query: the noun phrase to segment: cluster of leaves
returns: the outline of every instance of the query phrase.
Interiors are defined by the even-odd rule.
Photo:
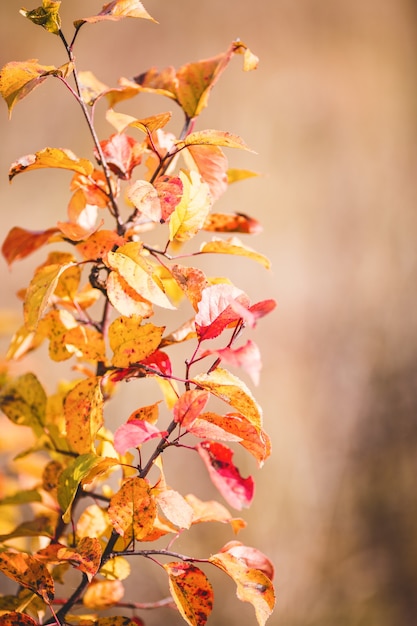
[[[14,423],[32,429],[36,444],[20,456],[41,451],[46,459],[40,484],[8,495],[0,504],[31,506],[32,518],[0,537],[0,571],[18,584],[18,593],[0,598],[1,624],[142,624],[138,617],[100,617],[100,611],[109,607],[148,608],[152,603],[123,603],[123,580],[129,576],[131,557],[147,557],[166,571],[171,597],[152,604],[156,607],[169,602],[191,626],[205,625],[213,606],[213,590],[205,573],[195,563],[212,564],[236,581],[238,598],[254,606],[258,623],[262,626],[274,608],[273,565],[260,551],[234,540],[206,559],[175,553],[171,546],[180,533],[197,523],[220,522],[230,524],[236,534],[246,523],[217,501],[202,501],[192,494],[181,495],[166,481],[161,454],[168,448],[195,450],[227,505],[239,510],[250,505],[254,491],[253,478],[241,476],[228,443],[240,444],[262,465],[270,453],[270,443],[262,425],[262,411],[246,384],[226,367],[242,367],[257,384],[261,365],[259,350],[252,340],[237,346],[238,337],[276,306],[272,299],[252,304],[246,294],[225,278],[207,276],[201,269],[180,263],[203,254],[242,255],[268,267],[268,259],[243,244],[236,234],[260,232],[259,222],[244,214],[213,213],[212,206],[230,184],[254,173],[230,168],[222,148],[248,149],[240,137],[218,130],[194,131],[196,119],[207,104],[210,91],[235,54],[244,54],[244,70],[255,68],[257,59],[241,41],[234,42],[225,53],[202,61],[160,71],[154,68],[132,79],[121,78],[116,88],[104,85],[90,72],[78,72],[72,47],[83,24],[130,17],[152,19],[138,0],[115,0],[103,7],[99,14],[74,21],[74,38],[68,43],[61,29],[58,1],[44,0],[42,7],[21,14],[61,38],[69,59],[62,67],[40,65],[36,60],[8,63],[0,72],[0,91],[10,110],[46,79],[54,76],[65,85],[82,109],[94,146],[95,163],[66,149],[48,147],[19,159],[10,167],[9,178],[34,169],[62,168],[73,172],[67,218],[42,232],[13,227],[1,247],[8,265],[51,243],[64,245],[65,250],[51,250],[22,294],[24,323],[12,339],[7,358],[20,359],[46,341],[52,362],[74,359],[75,380],[60,383],[55,394],[48,395],[35,373],[4,377],[0,394],[0,409]],[[157,381],[158,397],[153,404],[139,407],[114,432],[105,422],[103,409],[123,382],[150,377]],[[140,120],[115,110],[116,104],[144,92],[160,94],[178,103],[184,114],[184,126],[178,138],[165,129],[172,115],[167,112]],[[148,321],[157,309],[164,309],[167,318],[182,300],[191,304],[192,316],[173,332]],[[107,120],[115,130],[109,138],[99,141],[94,126],[95,105],[107,99]],[[192,345],[181,376],[174,372],[168,349],[184,341]],[[55,583],[64,584],[68,570],[79,570],[81,578],[69,598],[55,598]],[[187,254],[182,248],[203,230],[213,238]],[[167,535],[168,547],[151,549],[144,545]],[[167,425],[157,423],[162,400],[170,416]],[[150,246],[142,234],[155,230],[160,241]],[[227,408],[224,415],[207,407],[220,399]],[[90,612],[88,619],[73,612],[78,603]],[[22,549],[22,538],[34,546]]]

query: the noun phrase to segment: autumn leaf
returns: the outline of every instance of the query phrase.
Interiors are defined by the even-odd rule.
[[[46,566],[34,557],[25,553],[17,553],[10,551],[5,551],[0,554],[0,569],[5,575],[24,587],[29,589],[35,593],[43,599],[45,603],[50,604],[54,597],[54,582]]]
[[[217,368],[209,374],[202,374],[195,376],[192,382],[210,392],[232,406],[244,416],[259,431],[262,426],[262,412],[261,408],[255,400],[247,386],[238,378],[222,368]]]
[[[75,548],[62,548],[58,551],[57,556],[60,560],[69,561],[72,565],[72,566],[86,574],[90,583],[100,567],[102,552],[100,541],[96,538],[86,537],[82,537]]]
[[[203,243],[200,249],[200,253],[204,253],[227,254],[248,257],[264,266],[266,269],[270,269],[271,264],[267,257],[242,244],[240,240],[234,237],[227,240],[223,240],[218,238],[213,238],[211,242]]]
[[[238,322],[242,317],[242,309],[248,309],[250,303],[248,298],[244,292],[231,284],[219,283],[205,288],[202,292],[200,301],[198,303],[198,310],[195,318],[196,330],[200,341],[214,338],[220,335],[230,324]]]
[[[180,177],[164,175],[159,177],[154,184],[160,202],[161,210],[160,221],[166,222],[182,199],[183,191],[183,183]]]
[[[268,557],[256,548],[245,545],[238,541],[234,540],[229,542],[221,549],[220,553],[228,553],[244,562],[249,569],[256,569],[260,570],[272,581],[274,577],[274,566]]]
[[[26,257],[50,241],[59,230],[53,227],[43,231],[31,231],[18,227],[12,227],[2,245],[2,253],[9,266],[15,261]]]
[[[150,323],[141,325],[141,320],[136,315],[129,318],[122,316],[113,321],[109,328],[109,336],[110,346],[113,352],[112,364],[116,367],[129,367],[131,364],[139,362],[153,353],[158,347],[160,343],[164,329],[164,327],[158,327]]]
[[[171,274],[190,302],[195,310],[197,311],[199,302],[201,299],[203,290],[207,288],[210,284],[202,270],[196,268],[183,266],[176,264],[171,267]]]
[[[40,65],[36,58],[21,62],[11,62],[6,64],[0,71],[0,93],[6,102],[9,110],[9,118],[15,104],[20,100],[24,98],[34,89],[38,86],[50,75],[60,71],[54,66],[48,66]]]
[[[133,169],[141,163],[144,150],[144,146],[131,137],[123,133],[115,133],[107,140],[100,142],[101,148],[107,164],[113,173],[122,180],[130,180]],[[99,156],[97,152],[96,157],[99,161]]]
[[[230,132],[207,129],[208,130],[198,131],[188,134],[183,140],[179,140],[175,143],[177,150],[181,150],[186,147],[195,146],[217,146],[242,149],[251,151],[241,137]]]
[[[66,437],[70,444],[72,449],[82,455],[94,451],[94,444],[98,431],[103,424],[103,395],[101,389],[101,377],[92,377],[81,380],[68,393],[65,399],[64,406],[64,411],[66,426]]]
[[[236,41],[223,53],[211,58],[186,64],[177,70],[170,66],[159,72],[156,68],[152,68],[148,71],[135,77],[134,81],[145,91],[156,93],[167,96],[175,101],[180,105],[188,119],[196,118],[207,105],[211,90],[229,63],[234,53],[244,54],[244,70],[256,69],[256,58],[243,42]]]
[[[45,537],[52,539],[55,532],[56,522],[56,518],[51,516],[39,515],[32,520],[27,522],[23,522],[11,531],[5,534],[0,535],[0,541],[3,542],[14,538],[29,537]]]
[[[225,441],[236,441],[246,449],[257,461],[260,468],[271,453],[271,444],[268,435],[262,430],[253,425],[249,420],[239,413],[228,413],[225,415],[221,415],[211,412],[201,413],[189,429],[190,433],[203,439],[207,439]]]
[[[212,200],[208,184],[204,182],[198,173],[194,171],[187,172],[181,171],[179,175],[183,185],[183,194],[181,200],[171,215],[169,223],[170,241],[184,242],[192,238],[202,228],[212,204]]]
[[[118,580],[102,580],[98,581],[93,581],[87,588],[83,596],[83,605],[88,608],[94,610],[103,610],[112,607],[122,600],[124,593],[124,588],[122,582]]]
[[[36,435],[40,436],[43,431],[43,427],[45,416],[47,397],[45,391],[36,376],[32,373],[27,373],[16,378],[5,384],[1,390],[0,395],[0,408],[5,415],[14,423],[31,427]]]
[[[155,222],[160,222],[162,214],[161,203],[156,188],[149,182],[142,180],[137,180],[129,188],[127,192],[127,196],[131,203],[135,206],[137,218],[141,218],[141,221],[145,220]]]
[[[118,248],[115,252],[109,252],[107,260],[109,267],[118,272],[129,285],[133,289],[143,298],[156,305],[164,308],[171,309],[175,308],[168,299],[163,290],[161,281],[155,273],[153,265],[144,258],[141,254],[141,243],[130,242]]]
[[[128,17],[148,19],[154,22],[156,22],[147,12],[139,0],[114,0],[103,6],[103,7],[99,14],[74,21],[74,27],[79,28],[84,22],[93,23],[106,20],[115,21]]]
[[[21,8],[20,13],[35,24],[41,26],[53,34],[58,35],[61,27],[61,20],[59,15],[60,1],[47,0],[43,0],[42,6],[30,11]]]
[[[176,562],[172,562],[162,565],[169,575],[169,585],[171,594],[178,609],[184,620],[191,626],[204,626],[212,610],[213,604],[213,591],[210,583],[203,571],[190,563]]]
[[[204,181],[209,185],[210,193],[213,199],[216,200],[226,191],[228,183],[226,173],[228,165],[227,159],[221,148],[215,145],[189,145],[187,150],[182,150],[182,155],[190,169],[197,169]]]
[[[106,286],[107,296],[110,302],[113,306],[122,316],[129,317],[135,316],[142,318],[147,318],[153,315],[154,311],[153,304],[148,300],[146,300],[139,295],[136,290],[131,287],[121,275],[116,271],[111,271],[107,277]]]
[[[236,182],[254,177],[260,176],[260,174],[256,172],[250,170],[234,168],[229,168],[227,171],[227,180],[228,184],[232,184]]]
[[[204,408],[209,398],[209,395],[207,391],[195,389],[197,390],[189,390],[184,392],[178,399],[173,409],[173,416],[175,421],[188,430],[192,424]]]
[[[90,453],[80,455],[76,458],[64,469],[60,475],[58,483],[58,490],[57,494],[58,502],[63,512],[62,518],[65,523],[69,523],[71,518],[71,507],[74,499],[83,479],[88,475],[94,466],[100,463],[101,459],[97,455]]]
[[[214,500],[206,501],[202,501],[192,494],[186,494],[185,499],[192,508],[193,510],[193,524],[209,522],[213,522],[230,523],[235,532],[245,527],[246,523],[240,518],[233,518],[229,511],[221,504]]]
[[[234,213],[230,214],[220,213],[211,213],[208,216],[202,228],[203,230],[217,232],[224,232],[228,233],[232,232],[236,232],[248,234],[259,234],[262,230],[262,226],[257,220],[242,213]]]
[[[129,448],[136,448],[147,441],[154,438],[161,438],[168,435],[167,431],[161,431],[154,425],[142,420],[131,420],[117,428],[114,434],[114,447],[119,454],[124,455]]]
[[[166,519],[178,529],[187,529],[191,526],[193,518],[193,510],[184,497],[176,491],[172,489],[167,488],[162,490],[155,489],[157,503]]]
[[[128,127],[136,128],[140,130],[148,136],[158,130],[162,128],[168,123],[172,116],[172,112],[166,112],[139,119],[127,114],[114,111],[112,108],[109,108],[106,113],[106,118],[109,123],[112,124],[119,133],[124,131]],[[133,96],[140,92],[140,88],[129,80],[124,84],[121,78],[120,87],[113,89],[107,89],[104,93],[109,101],[111,107],[119,101]]]
[[[232,348],[228,347],[221,349],[205,351],[201,356],[204,357],[211,355],[216,357],[228,365],[244,369],[249,375],[255,385],[259,384],[260,373],[262,365],[260,351],[257,345],[252,340],[248,340],[245,345],[238,348]]]
[[[244,478],[240,475],[239,471],[232,461],[233,453],[231,449],[219,443],[206,441],[200,443],[196,448],[205,464],[213,483],[228,503],[239,511],[244,507],[249,507],[254,497],[254,482],[252,477]]]
[[[24,613],[15,611],[2,613],[0,617],[0,622],[1,626],[37,626],[40,624],[28,615]]]
[[[148,482],[144,479],[137,477],[125,480],[118,492],[112,496],[108,510],[109,517],[116,532],[122,536],[131,531],[133,531],[134,538],[139,541],[143,539],[153,528],[153,524],[156,514],[156,504],[151,492]]]
[[[79,327],[73,316],[70,312],[63,309],[55,309],[49,311],[40,321],[38,325],[37,330],[45,335],[49,340],[49,345],[48,352],[50,359],[57,362],[66,360],[72,357],[74,353],[66,344],[64,340],[65,333],[70,329]]]
[[[57,168],[71,170],[88,176],[93,172],[94,168],[92,162],[86,159],[79,158],[71,151],[67,149],[53,148],[48,147],[38,152],[24,156],[19,159],[11,165],[9,172],[9,178],[10,182],[17,174],[32,170],[46,168]]]
[[[273,611],[275,600],[274,590],[271,580],[263,572],[258,569],[252,569],[247,567],[244,561],[227,552],[223,552],[210,556],[209,561],[231,577],[237,585],[237,596],[241,601],[250,603],[254,606],[257,619],[259,626],[264,626]]]

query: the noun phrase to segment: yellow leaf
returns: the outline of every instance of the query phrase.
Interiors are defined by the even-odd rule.
[[[231,254],[232,255],[244,256],[256,261],[262,265],[267,269],[270,269],[271,264],[268,258],[261,254],[244,245],[235,237],[225,240],[213,238],[211,242],[203,243],[200,249],[201,254],[202,253]]]
[[[66,423],[66,437],[70,444],[72,449],[80,454],[85,454],[94,451],[94,444],[97,433],[103,423],[103,395],[101,389],[101,377],[92,377],[83,380],[76,384],[74,388],[69,391],[65,399],[64,406],[64,412]]]
[[[152,264],[147,261],[141,254],[141,243],[130,242],[120,247],[114,252],[108,252],[108,264],[110,268],[118,272],[123,279],[127,282],[130,287],[138,293],[140,297],[158,306],[169,309],[175,308],[170,302],[164,292],[162,284],[157,275]]]
[[[82,99],[85,103],[89,105],[93,105],[95,101],[110,88],[105,84],[100,81],[96,77],[91,71],[79,71],[78,74],[78,81]]]
[[[196,376],[192,382],[210,392],[238,410],[258,431],[262,428],[262,410],[243,381],[226,370],[221,368],[217,368],[209,374],[201,374]]]
[[[226,552],[213,555],[209,559],[210,562],[230,576],[235,582],[237,586],[237,596],[242,601],[251,603],[254,607],[259,626],[264,626],[273,611],[275,600],[274,589],[271,580],[261,571],[257,569],[251,569],[246,566],[245,562],[237,558]]]
[[[129,317],[134,315],[138,317],[147,318],[153,314],[153,307],[152,303],[142,298],[125,280],[117,271],[111,271],[108,277],[106,284],[107,295],[111,304],[123,316]]]
[[[74,26],[77,28],[85,22],[94,23],[106,20],[117,21],[127,17],[148,19],[154,22],[156,22],[146,11],[142,3],[138,0],[114,0],[103,6],[102,11],[97,15],[84,18],[74,21]]]
[[[69,263],[64,265],[57,264],[45,265],[38,268],[26,292],[23,310],[25,323],[28,330],[35,330],[41,317],[50,303],[51,298],[60,277],[73,263]]]
[[[116,556],[106,562],[104,566],[100,570],[100,574],[108,580],[123,580],[129,577],[131,570],[130,564],[128,560],[120,556]]]
[[[13,108],[17,101],[22,99],[28,95],[32,90],[38,86],[52,73],[56,72],[57,68],[54,66],[48,66],[40,65],[35,58],[22,62],[11,62],[7,64],[1,69],[0,76],[0,92],[7,104],[10,116]]]
[[[77,544],[75,548],[62,548],[58,551],[57,556],[60,560],[68,560],[78,570],[85,572],[90,582],[97,572],[100,566],[102,553],[100,541],[96,538],[87,537],[83,537]]]
[[[0,407],[4,414],[14,423],[31,427],[38,436],[42,435],[44,426],[47,396],[42,386],[36,376],[30,372],[22,375],[14,380],[12,380],[3,387],[0,394]]]
[[[38,595],[48,604],[54,599],[54,582],[46,566],[33,556],[25,553],[15,553],[11,551],[5,551],[0,554],[0,571],[13,580],[24,587],[29,589]]]
[[[92,162],[86,159],[79,158],[71,151],[67,149],[55,148],[48,147],[33,154],[25,155],[12,164],[9,171],[9,180],[11,181],[16,175],[26,171],[45,168],[57,168],[71,170],[88,176],[93,173],[94,168]]]
[[[173,562],[162,565],[169,575],[169,585],[171,594],[180,613],[185,621],[191,626],[204,626],[212,610],[213,604],[213,591],[211,585],[206,576],[200,569],[189,563],[177,562]]]
[[[111,581],[107,580],[105,581],[97,581],[89,585],[83,597],[83,603],[85,607],[95,610],[101,610],[112,607],[122,599],[124,595],[124,588],[120,580]]]
[[[154,352],[159,346],[165,327],[158,327],[151,324],[140,325],[141,319],[135,316],[129,318],[122,316],[112,322],[109,328],[109,336],[110,346],[114,353],[112,363],[116,367],[129,367],[131,364],[139,362]]]
[[[69,350],[75,352],[78,358],[82,358],[88,361],[95,363],[106,360],[104,338],[102,333],[95,329],[77,324],[77,325],[64,333],[63,340],[65,347]]]
[[[70,329],[77,327],[77,323],[73,316],[68,311],[55,309],[48,312],[40,321],[38,327],[38,331],[44,334],[49,340],[49,356],[52,360],[57,362],[69,359],[73,355],[74,351],[69,349],[64,340],[65,333]]]
[[[110,522],[106,510],[103,509],[96,504],[93,504],[86,508],[81,514],[77,522],[77,535],[80,539],[86,537],[99,538],[105,534],[110,525]]]
[[[135,539],[140,541],[149,534],[153,527],[154,520],[156,516],[156,504],[151,492],[150,486],[146,480],[138,477],[134,477],[125,481],[120,489],[111,499],[108,511],[109,516],[117,533],[123,536],[131,530]]]
[[[186,136],[184,140],[180,140],[175,143],[178,150],[182,150],[185,147],[199,145],[222,146],[222,147],[237,148],[251,151],[241,137],[226,131],[221,131],[208,129],[201,131],[193,132]]]
[[[194,171],[187,172],[181,171],[179,176],[183,184],[183,195],[181,200],[170,217],[169,225],[170,241],[184,242],[192,238],[203,226],[212,204],[213,203],[208,184],[204,182],[198,173]]]
[[[253,177],[261,176],[256,172],[248,170],[242,169],[233,168],[229,168],[226,173],[227,175],[227,180],[228,184],[230,184]]]

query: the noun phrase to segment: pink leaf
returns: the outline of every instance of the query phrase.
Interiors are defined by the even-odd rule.
[[[166,175],[157,179],[154,184],[156,190],[160,201],[161,209],[161,221],[166,222],[181,200],[183,193],[183,184],[180,178],[176,176],[166,176]]]
[[[259,384],[260,371],[262,366],[260,352],[258,346],[252,341],[249,339],[245,345],[235,349],[227,347],[222,349],[205,351],[202,355],[202,357],[213,355],[219,357],[221,360],[229,365],[242,368],[248,373],[255,385]]]
[[[167,435],[167,431],[161,431],[152,424],[142,420],[132,420],[127,423],[122,425],[115,431],[114,440],[114,446],[117,452],[122,455],[125,454],[128,449],[135,448],[149,440],[156,437],[160,438]]]
[[[219,443],[206,441],[199,444],[196,448],[204,462],[208,470],[211,480],[228,503],[238,510],[250,506],[254,495],[254,482],[252,477],[244,478],[240,475],[239,471],[236,466],[232,463],[233,451],[229,448]]]

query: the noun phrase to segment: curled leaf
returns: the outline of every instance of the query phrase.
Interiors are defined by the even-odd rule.
[[[32,10],[21,9],[20,12],[23,16],[27,18],[35,24],[43,27],[49,32],[58,35],[61,27],[61,20],[59,15],[60,1],[48,0],[43,0],[42,6]]]
[[[77,28],[81,26],[84,22],[93,23],[107,20],[114,21],[129,17],[132,18],[141,18],[150,20],[156,22],[145,9],[142,3],[138,0],[113,0],[113,1],[103,6],[103,7],[99,14],[74,21],[74,26]]]
[[[71,170],[88,176],[92,173],[94,168],[92,162],[86,159],[79,158],[71,151],[67,149],[53,148],[48,147],[38,152],[24,156],[19,159],[11,165],[9,172],[9,180],[11,181],[16,175],[26,171],[45,168],[57,168]]]

